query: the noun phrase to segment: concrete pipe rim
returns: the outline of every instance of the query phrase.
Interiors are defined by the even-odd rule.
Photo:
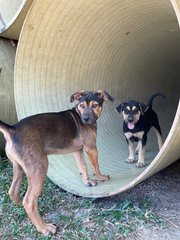
[[[14,13],[11,17],[9,21],[6,23],[3,17],[1,11],[0,14],[0,19],[2,23],[3,26],[4,24],[4,26],[0,28],[0,34],[4,32],[11,27],[20,14],[25,5],[27,1],[28,0],[20,0],[22,1],[21,3]],[[6,1],[7,5],[9,5],[9,3],[10,2]],[[6,7],[8,6],[4,6],[2,7]]]
[[[138,77],[147,75],[140,89],[143,94],[138,96],[143,99],[156,89],[159,91],[161,87],[165,87],[170,99],[168,108],[173,108],[168,124],[168,129],[163,149],[158,154],[154,155],[153,160],[146,169],[141,172],[129,182],[124,182],[123,186],[118,185],[124,176],[122,171],[114,187],[102,182],[97,188],[85,190],[81,183],[77,182],[75,189],[73,183],[78,176],[78,172],[66,173],[67,182],[57,182],[53,177],[53,172],[57,166],[53,166],[54,156],[50,157],[50,169],[48,176],[57,184],[66,190],[78,195],[89,197],[103,197],[112,195],[125,191],[179,158],[180,154],[176,143],[180,136],[174,129],[179,126],[179,107],[177,108],[179,99],[178,90],[178,73],[174,76],[170,68],[173,63],[165,68],[168,63],[168,56],[172,61],[179,46],[177,39],[177,21],[172,7],[167,0],[164,8],[164,1],[158,1],[158,6],[152,2],[141,1],[142,6],[135,6],[133,0],[131,6],[115,1],[113,6],[110,1],[93,2],[94,6],[80,0],[73,4],[66,2],[65,6],[56,4],[57,0],[50,4],[50,0],[45,1],[42,9],[40,1],[35,1],[27,17],[21,34],[16,57],[15,76],[15,94],[17,111],[20,119],[39,112],[57,111],[67,109],[71,106],[68,101],[70,94],[79,89],[93,90],[104,89],[114,96],[118,104],[126,98],[131,97],[137,93],[136,85],[133,81],[142,84]],[[117,124],[117,115],[111,120],[113,106],[106,104],[104,114],[100,126],[100,135],[101,160],[105,156],[106,150],[103,146],[104,138],[109,136],[105,129],[108,121],[114,134],[118,131],[112,126]],[[126,23],[122,21],[127,15],[126,10],[136,11],[136,15],[132,15],[131,21]],[[67,168],[63,158],[58,158],[61,163],[59,175]],[[33,19],[38,12],[42,20],[38,25]],[[162,118],[165,122],[168,116],[163,115],[167,109],[163,104],[162,113]],[[134,169],[129,170],[123,165],[128,174],[136,174]],[[140,14],[143,7],[144,21],[148,19],[145,26]],[[122,155],[122,162],[126,153],[120,151],[115,156]],[[122,20],[118,13],[118,9],[122,9]],[[166,74],[170,77],[164,83],[163,79]],[[169,48],[171,40],[176,45]],[[101,9],[101,16],[98,15],[97,8]],[[106,166],[105,170],[110,169],[108,161]],[[140,73],[135,70],[143,66]],[[148,51],[139,52],[142,47]],[[120,144],[124,141],[122,134],[121,137]],[[71,158],[66,157],[71,165]],[[131,31],[126,30],[127,24]],[[103,53],[104,45],[107,52]],[[157,65],[163,60],[162,66]],[[156,63],[156,53],[159,58]],[[95,58],[97,64],[92,64]],[[133,61],[133,57],[140,62]],[[153,78],[158,80],[157,85]],[[29,108],[25,105],[30,102]],[[87,78],[89,82],[82,81]],[[149,51],[153,46],[153,52]],[[110,149],[106,152],[110,155]],[[111,138],[113,144],[117,145]],[[121,22],[122,27],[118,28]],[[167,23],[171,24],[166,28]],[[151,75],[150,70],[154,70]],[[110,8],[106,7],[109,3]]]

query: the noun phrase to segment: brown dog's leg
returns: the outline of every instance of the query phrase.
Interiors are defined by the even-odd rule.
[[[111,178],[110,177],[109,175],[102,175],[100,172],[98,162],[98,152],[96,147],[89,147],[85,146],[85,151],[87,154],[91,163],[95,176],[96,176],[96,180],[99,181],[107,181]]]
[[[48,164],[47,163],[47,158],[45,158],[38,161],[37,164],[33,163],[32,165],[27,167],[25,170],[26,173],[28,178],[28,189],[23,200],[23,205],[29,217],[39,232],[47,236],[51,233],[55,234],[56,230],[56,226],[52,224],[48,224],[43,221],[38,211],[38,198],[42,190],[43,185],[46,177]]]
[[[24,175],[24,171],[23,170],[19,164],[15,162],[13,162],[13,180],[11,186],[9,190],[9,194],[13,201],[17,204],[22,205],[22,200],[20,198],[19,193],[21,184],[23,180]]]
[[[95,186],[97,185],[96,181],[93,180],[89,178],[87,170],[86,162],[84,156],[83,151],[81,150],[73,153],[77,163],[80,173],[82,176],[83,183],[88,186]]]

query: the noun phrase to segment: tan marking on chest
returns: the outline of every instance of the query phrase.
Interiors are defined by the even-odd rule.
[[[137,139],[142,139],[144,134],[144,131],[139,131],[141,132],[134,133],[133,136],[139,138]]]
[[[128,133],[125,133],[126,138],[129,139],[134,135],[130,132],[126,132]]]
[[[139,139],[142,139],[144,134],[144,131],[139,131],[141,132],[133,133],[129,132],[125,133],[126,138],[129,139],[132,137],[135,137]]]

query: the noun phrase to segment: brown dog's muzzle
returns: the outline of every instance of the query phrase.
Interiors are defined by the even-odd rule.
[[[81,115],[81,119],[84,124],[93,124],[97,121],[98,117],[95,113],[91,107],[87,107],[83,112]]]

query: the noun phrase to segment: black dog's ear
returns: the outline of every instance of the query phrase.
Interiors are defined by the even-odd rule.
[[[114,98],[108,94],[105,90],[98,90],[97,93],[103,100],[108,100],[112,102],[114,101]]]
[[[149,108],[148,105],[147,105],[143,103],[140,102],[138,103],[141,114],[143,115],[148,109]]]
[[[123,110],[124,108],[124,103],[121,104],[115,108],[120,114]]]
[[[87,93],[87,91],[81,90],[79,91],[78,91],[73,94],[72,95],[70,98],[70,102],[72,102],[76,100],[79,101],[82,97],[83,96]]]

